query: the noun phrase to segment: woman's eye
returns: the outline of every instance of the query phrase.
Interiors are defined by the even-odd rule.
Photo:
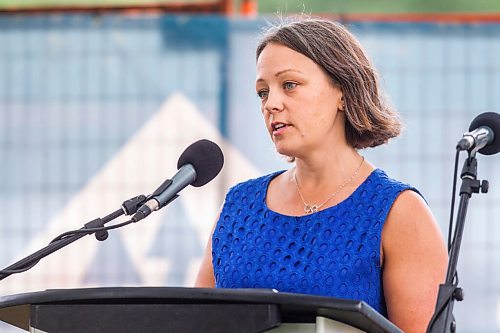
[[[286,82],[283,84],[283,88],[287,90],[290,90],[296,87],[297,85],[297,83],[293,82]]]
[[[264,90],[259,90],[261,91],[257,91],[257,94],[259,98],[263,99],[267,97],[268,93],[268,91]]]

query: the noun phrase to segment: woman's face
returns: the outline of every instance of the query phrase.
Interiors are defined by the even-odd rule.
[[[256,91],[261,100],[261,109],[269,132],[278,152],[283,155],[301,158],[312,152],[334,145],[340,142],[345,143],[344,119],[343,112],[337,112],[343,109],[342,102],[342,93],[340,89],[334,86],[330,79],[320,66],[304,55],[280,44],[270,43],[264,48],[257,61],[257,68]]]

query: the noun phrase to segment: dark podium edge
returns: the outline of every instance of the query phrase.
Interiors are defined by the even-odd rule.
[[[273,304],[279,306],[283,323],[316,323],[316,316],[322,316],[351,326],[367,332],[379,333],[403,333],[397,327],[363,301],[351,300],[311,295],[278,292],[273,290],[261,289],[224,289],[202,288],[172,287],[114,287],[110,288],[55,289],[0,297],[0,320],[29,332],[29,325],[31,310],[31,305],[42,304],[194,304]]]

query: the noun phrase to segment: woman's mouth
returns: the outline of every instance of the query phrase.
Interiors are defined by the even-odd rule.
[[[285,123],[278,122],[274,122],[271,124],[272,130],[272,134],[275,135],[281,135],[286,129],[289,125]]]

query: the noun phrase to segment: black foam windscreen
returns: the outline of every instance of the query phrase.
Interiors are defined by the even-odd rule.
[[[491,155],[500,152],[500,114],[493,112],[486,112],[479,115],[473,119],[469,128],[469,132],[484,126],[489,127],[493,131],[494,135],[494,139],[492,142],[481,149],[478,152],[485,155]]]
[[[224,157],[222,151],[219,146],[210,140],[203,139],[195,142],[186,148],[179,158],[177,165],[178,169],[187,164],[191,164],[194,168],[196,172],[196,180],[190,185],[197,187],[203,186],[217,176],[221,170],[224,163]]]

